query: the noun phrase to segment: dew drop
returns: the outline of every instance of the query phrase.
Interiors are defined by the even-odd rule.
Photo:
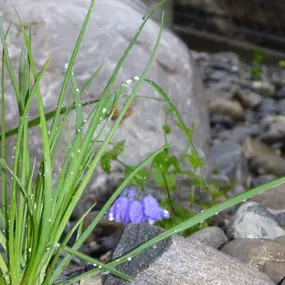
[[[76,92],[80,93],[80,91],[77,87]]]
[[[66,63],[64,66],[64,67],[67,71],[69,64],[70,63]]]
[[[103,114],[106,113],[107,109],[105,108],[103,108],[102,111]]]
[[[130,257],[126,260],[131,261],[133,259]]]
[[[130,79],[126,80],[126,84],[128,84],[128,85],[132,83],[132,81],[133,80]]]
[[[140,77],[139,76],[135,76],[134,79],[134,80],[139,81]]]
[[[103,267],[100,265],[97,267],[100,269]]]

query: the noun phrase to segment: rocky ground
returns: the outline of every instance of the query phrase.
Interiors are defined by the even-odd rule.
[[[230,53],[209,54],[193,52],[203,77],[210,115],[211,131],[212,138],[209,159],[215,181],[228,183],[230,189],[227,194],[231,197],[249,189],[285,175],[285,70],[263,66],[263,73],[259,80],[253,80],[249,64],[242,63],[236,54]],[[224,220],[220,227],[212,226],[199,231],[186,238],[174,237],[152,249],[152,254],[146,252],[118,269],[136,277],[134,284],[181,284],[183,279],[183,284],[269,284],[284,285],[285,267],[285,186],[280,186],[275,189],[252,199],[221,216]],[[156,227],[145,225],[132,225],[126,228],[111,258],[114,258],[134,248],[139,244],[160,232]],[[105,220],[102,224],[100,241],[101,245],[109,243],[111,249],[120,238],[106,239],[104,235],[109,223]],[[119,280],[105,274],[103,284],[126,284]],[[98,239],[95,234],[86,247],[92,255],[92,241]],[[98,278],[93,280],[91,284],[102,284]],[[113,230],[121,233],[120,226]]]

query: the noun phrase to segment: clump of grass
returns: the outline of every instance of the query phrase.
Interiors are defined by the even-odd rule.
[[[66,66],[66,73],[59,93],[56,111],[46,114],[44,108],[39,84],[49,66],[49,59],[40,71],[36,70],[31,48],[31,30],[27,31],[18,16],[25,42],[20,58],[19,77],[17,81],[9,56],[6,38],[9,31],[4,31],[1,17],[0,19],[0,35],[3,48],[2,59],[2,127],[1,144],[2,204],[0,215],[3,231],[0,231],[0,243],[3,250],[0,256],[0,284],[11,285],[31,285],[70,284],[101,271],[108,271],[117,276],[129,280],[133,279],[115,268],[116,266],[126,261],[150,246],[174,234],[181,232],[200,223],[226,208],[230,207],[254,195],[283,183],[285,179],[280,179],[240,195],[223,203],[216,205],[168,230],[120,258],[106,264],[77,251],[113,203],[121,193],[149,162],[169,148],[166,145],[150,155],[136,167],[131,170],[118,188],[86,230],[82,232],[82,222],[92,207],[81,217],[67,235],[63,235],[64,230],[75,207],[95,170],[100,164],[113,135],[140,87],[144,83],[150,84],[162,97],[175,117],[181,129],[185,134],[192,148],[192,154],[189,159],[199,168],[203,167],[194,149],[191,131],[185,126],[176,109],[162,89],[155,83],[147,79],[146,76],[155,57],[163,27],[163,16],[157,40],[147,66],[136,82],[131,94],[124,103],[122,110],[109,132],[102,141],[101,135],[104,128],[111,118],[113,107],[117,105],[126,86],[123,84],[113,92],[117,74],[149,18],[166,1],[163,1],[146,17],[123,54],[112,74],[98,102],[91,102],[94,106],[87,119],[83,121],[81,95],[96,76],[97,70],[81,90],[77,86],[76,77],[73,72],[73,66],[96,0],[92,0],[72,55]],[[55,184],[53,184],[53,169],[61,139],[62,132],[68,120],[68,115],[72,109],[76,112],[76,128],[70,141],[66,148],[64,163]],[[20,120],[17,128],[11,131],[6,131],[5,120],[5,69],[8,73],[17,102]],[[43,158],[38,171],[29,152],[28,133],[29,127],[39,125],[41,131]],[[95,265],[93,270],[65,281],[59,281],[60,276],[74,256]],[[6,138],[13,134],[17,135],[13,165],[9,166],[6,161]],[[37,100],[39,118],[32,121],[28,121],[28,113],[34,99]],[[75,243],[70,247],[67,243],[76,230],[77,236]],[[63,108],[63,103],[70,95],[74,102]],[[6,188],[11,174],[11,192]],[[72,82],[72,93],[68,93],[68,82]],[[94,146],[100,141],[100,148],[95,153]],[[66,253],[65,258],[60,262],[61,253]],[[48,126],[47,120],[51,120],[51,127]],[[201,186],[204,180],[200,176]],[[88,129],[83,128],[88,124]],[[94,139],[94,133],[98,134]]]

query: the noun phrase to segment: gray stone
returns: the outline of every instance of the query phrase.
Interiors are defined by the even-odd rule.
[[[42,0],[39,6],[38,0],[13,0],[6,3],[3,12],[3,17],[6,28],[11,21],[17,23],[16,14],[9,4],[13,2],[25,25],[32,23],[33,39],[33,55],[39,71],[48,57],[52,59],[48,70],[42,81],[41,88],[45,110],[49,111],[55,108],[61,82],[65,73],[64,66],[71,53],[89,5],[90,0],[79,0],[63,2],[59,5],[57,0]],[[85,35],[74,69],[79,87],[83,86],[97,68],[103,64],[102,68],[93,84],[82,97],[83,101],[99,98],[101,93],[115,66],[141,23],[146,11],[143,5],[131,0],[113,1],[98,0]],[[210,138],[208,114],[204,97],[202,84],[199,72],[185,44],[177,37],[166,29],[163,34],[157,55],[148,77],[155,81],[163,88],[177,108],[185,124],[190,127],[195,124],[194,142],[202,156],[206,156],[208,143]],[[165,119],[165,105],[157,101],[137,98],[132,107],[133,113],[122,122],[113,138],[114,142],[126,140],[126,151],[120,158],[127,164],[136,165],[152,152],[165,144],[162,129]],[[148,61],[160,27],[154,21],[150,21],[146,26],[134,48],[123,65],[116,82],[116,88],[123,82],[135,76],[140,76]],[[106,176],[98,169],[89,188],[97,200],[107,191],[112,192],[108,185],[111,180],[114,185],[118,183],[123,175],[121,167],[113,167],[112,175]],[[17,63],[23,42],[23,38],[20,31],[19,25],[13,23],[7,40],[13,64]],[[174,120],[170,118],[169,123],[173,131],[168,138],[169,142],[173,144],[173,153],[182,154],[188,145],[184,136],[178,128]],[[41,154],[41,142],[38,128],[34,128],[29,135],[31,157],[40,161]],[[17,109],[11,95],[11,88],[7,88],[7,120],[8,128],[17,125]],[[65,129],[54,168],[55,176],[63,161],[68,140],[68,128]],[[159,97],[151,87],[144,84],[138,94],[151,97]],[[11,164],[12,151],[14,142],[12,138],[8,143],[7,155]],[[37,114],[36,103],[32,105],[29,115],[32,120]],[[75,129],[75,117],[72,113],[70,117],[71,129]],[[86,107],[84,111],[85,118],[92,107]],[[130,94],[133,84],[126,91],[126,95]],[[107,131],[112,127],[113,121],[107,127]],[[0,7],[7,1],[1,0]]]
[[[227,130],[220,132],[219,137],[220,139],[227,140],[232,140],[238,143],[243,143],[247,138],[251,137],[255,137],[261,134],[262,131],[258,125],[255,125],[251,126],[237,126],[235,127],[231,130]]]
[[[277,177],[283,177],[285,174],[285,161],[282,157],[266,155],[267,156],[255,157],[251,160],[251,161],[249,165],[252,172],[258,174],[271,174]]]
[[[276,176],[269,174],[265,175],[261,175],[257,177],[252,178],[252,187],[256,187],[267,183],[272,181],[276,179]],[[260,203],[264,205],[262,202],[260,202],[258,198],[264,194],[264,193],[260,195],[258,195],[253,197],[253,200]],[[267,191],[265,193],[269,192],[271,191]],[[257,198],[257,200],[254,199]]]
[[[270,143],[283,142],[285,138],[285,116],[269,116],[264,118],[261,122],[261,127],[263,128],[264,132],[264,133],[261,137],[262,140],[268,143]]]
[[[225,141],[215,144],[210,150],[209,159],[209,163],[211,166],[213,171],[217,172],[222,175],[229,177],[233,181],[239,181],[246,185],[247,175],[247,164],[241,148],[238,144],[232,141]]]
[[[276,210],[284,210],[285,208],[285,185],[283,184],[281,185],[280,185],[259,195],[255,196],[251,198],[252,200],[257,202],[263,205],[268,208]]]
[[[186,238],[186,240],[193,241],[197,241],[201,243],[214,248],[218,248],[227,242],[228,242],[228,238],[227,237],[221,228],[217,227],[207,227],[203,229],[198,231]]]
[[[280,241],[264,239],[245,239],[243,240],[236,240],[232,241],[225,245],[222,249],[223,252],[240,260],[241,261],[246,263],[253,267],[257,268],[271,278],[274,282],[278,282],[280,280],[284,277],[285,269],[285,241]]]
[[[278,113],[279,109],[278,103],[274,100],[271,98],[265,98],[257,109],[258,112],[260,116],[276,115]]]
[[[255,139],[247,138],[244,142],[242,147],[243,149],[244,154],[247,159],[250,159],[258,157],[269,156],[275,156],[277,155],[275,151],[269,146],[263,142],[257,139]]]
[[[283,86],[279,89],[278,89],[274,96],[275,98],[280,99],[284,99],[285,97],[285,86]]]
[[[244,117],[243,109],[239,102],[225,99],[221,98],[219,98],[209,103],[209,109],[211,114],[216,115],[226,115],[231,117],[231,118],[235,120],[241,121],[245,118]]]
[[[272,285],[274,284],[267,276],[232,258],[212,248],[193,241],[187,241],[181,237],[174,236],[161,243],[157,244],[156,248],[152,248],[143,252],[139,255],[123,265],[119,265],[117,269],[135,278],[135,282],[125,282],[121,279],[116,278],[110,275],[104,278],[103,285],[111,285],[130,284],[137,285],[141,284],[148,285],[178,285],[182,284],[187,285],[203,284],[216,285],[220,285],[224,284],[231,285]],[[118,257],[136,247],[143,242],[161,232],[154,227],[149,225],[130,225],[125,230],[118,246],[114,251],[113,258]]]
[[[253,81],[252,83],[252,87],[254,91],[264,96],[269,97],[270,97],[274,94],[275,90],[275,86],[269,82],[267,81]]]
[[[274,239],[285,234],[285,230],[281,228],[275,220],[273,215],[262,205],[255,202],[248,202],[240,206],[232,220],[227,230],[229,236],[235,239],[252,238],[267,238]]]
[[[256,93],[249,90],[242,90],[238,89],[235,95],[236,97],[240,102],[243,106],[245,108],[249,109],[253,109],[260,105],[262,102],[262,96]]]

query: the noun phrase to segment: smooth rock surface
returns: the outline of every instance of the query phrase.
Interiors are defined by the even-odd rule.
[[[228,242],[228,238],[227,237],[221,228],[217,227],[207,227],[203,229],[198,231],[186,238],[186,240],[191,242],[193,241],[197,241],[201,243],[214,248],[218,248],[227,242]]]
[[[285,185],[283,184],[279,186],[278,186],[259,195],[252,197],[251,200],[255,201],[263,205],[268,208],[276,210],[284,210],[285,208]]]
[[[274,281],[277,282],[284,277],[285,269],[285,242],[265,239],[243,239],[231,241],[222,248],[223,252],[240,260],[258,269],[263,272],[268,276]]]
[[[258,174],[271,174],[276,176],[277,177],[283,177],[285,174],[285,159],[281,157],[269,155],[265,155],[265,156],[258,157],[254,157],[250,162],[249,167],[252,172]]]
[[[126,282],[108,275],[103,284],[106,285],[132,284],[137,285],[141,284],[148,285],[195,285],[199,284],[216,285],[272,285],[274,284],[267,276],[232,258],[212,248],[193,241],[187,241],[181,237],[174,236],[167,241],[162,248],[158,250],[159,244],[156,249],[146,250],[141,254],[125,264],[118,266],[118,270],[136,277],[134,283]],[[149,233],[156,234],[152,226],[140,225],[129,225],[125,231],[117,248],[114,253],[115,258],[137,246],[142,242],[151,237]]]
[[[227,140],[228,141],[221,142],[214,145],[210,150],[209,158],[209,162],[213,170],[221,175],[225,175],[230,179],[234,181],[239,181],[244,184],[246,183],[247,169],[247,164],[240,145],[233,141]]]
[[[239,207],[229,226],[227,231],[229,236],[235,239],[254,238],[265,238],[274,239],[285,234],[285,230],[279,226],[277,222],[274,219],[274,215],[269,212],[264,206],[255,202],[248,202]]]
[[[47,59],[52,58],[46,76],[42,79],[41,89],[46,112],[55,108],[61,82],[65,72],[64,66],[71,53],[88,8],[91,1],[87,0],[61,1],[53,0],[11,0],[6,3],[3,10],[3,17],[5,28],[11,21],[18,23],[15,12],[9,5],[13,2],[22,19],[25,26],[32,22],[33,40],[33,52],[38,71]],[[93,84],[82,97],[83,101],[91,100],[99,97],[115,66],[142,22],[147,9],[140,2],[131,0],[113,1],[97,0],[95,6],[94,11],[81,46],[74,70],[79,87],[83,86],[97,68],[103,64],[102,68]],[[165,28],[162,37],[159,49],[151,69],[147,77],[158,83],[169,96],[173,103],[177,108],[185,124],[190,127],[195,124],[194,141],[201,156],[206,156],[210,134],[209,129],[208,115],[203,92],[202,82],[194,61],[184,43],[172,33]],[[120,125],[112,141],[126,140],[126,150],[120,159],[131,165],[136,165],[165,143],[162,129],[165,119],[165,105],[157,101],[137,98],[132,105],[132,115],[124,120]],[[158,24],[153,21],[149,21],[134,48],[123,65],[117,79],[115,86],[117,87],[123,82],[136,76],[140,76],[147,64],[158,34],[159,28]],[[107,194],[104,199],[100,198],[106,191],[112,192],[123,176],[121,167],[113,167],[112,175],[106,176],[100,170],[95,174],[96,178],[89,187],[94,194],[96,200],[106,200]],[[11,58],[16,67],[23,41],[19,25],[13,24],[9,32],[8,43]],[[170,118],[169,123],[173,131],[168,138],[169,142],[173,144],[173,152],[181,155],[187,146],[185,137],[178,128],[174,120]],[[7,88],[7,121],[8,129],[17,125],[17,109],[11,95],[11,88]],[[35,156],[39,162],[42,154],[39,130],[34,128],[30,133],[30,146],[32,160]],[[54,168],[55,174],[63,161],[68,137],[68,127],[65,130]],[[159,96],[151,87],[144,84],[138,94],[151,97]],[[9,139],[7,156],[11,164],[14,139]],[[37,114],[36,102],[29,113],[29,118],[34,118]],[[70,117],[71,129],[75,128],[75,117],[72,113]],[[84,116],[88,114],[92,107],[85,107]],[[126,89],[126,95],[130,94],[133,84]],[[112,127],[113,121],[107,127],[107,131]],[[1,0],[0,4],[1,8],[6,1]]]

